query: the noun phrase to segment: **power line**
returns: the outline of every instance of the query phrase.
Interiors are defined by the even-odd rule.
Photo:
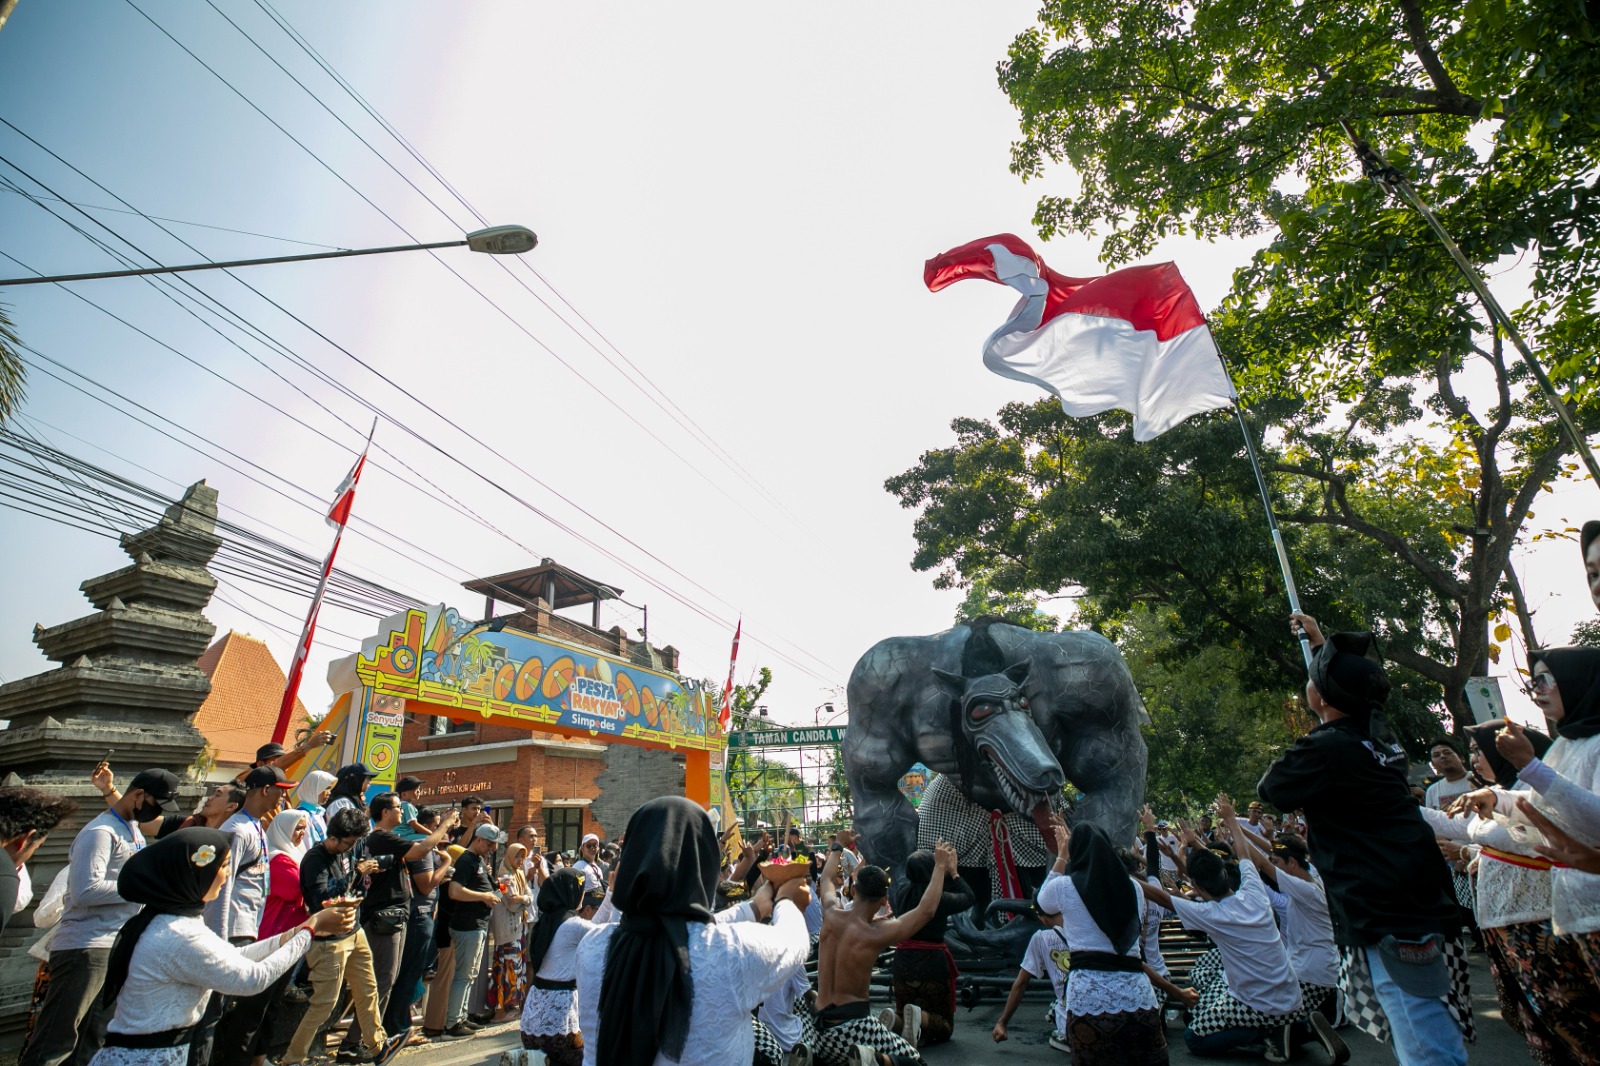
[[[255,237],[328,250],[341,251],[350,250],[342,246],[328,245],[265,234],[239,229],[159,216],[149,215],[141,217],[174,224]],[[54,197],[44,197],[83,210],[135,215],[140,215],[140,212],[100,205],[90,205]],[[19,192],[21,190],[12,189],[8,191]]]

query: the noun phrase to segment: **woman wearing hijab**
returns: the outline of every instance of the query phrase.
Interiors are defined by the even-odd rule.
[[[269,871],[269,891],[258,933],[259,940],[275,935],[304,921],[308,915],[300,885],[300,863],[307,850],[307,837],[310,817],[308,812],[296,809],[280,812],[267,827],[266,836]]]
[[[896,944],[892,967],[892,984],[898,1025],[894,1027],[907,1041],[918,1047],[949,1041],[955,1016],[957,966],[944,939],[949,918],[972,907],[976,898],[970,886],[957,875],[946,878],[934,917],[919,930],[915,938]],[[932,851],[918,850],[908,856],[903,877],[891,887],[889,902],[895,915],[905,915],[917,906],[933,877],[935,861]]]
[[[751,1062],[755,1047],[749,1012],[778,989],[792,967],[803,962],[810,943],[797,901],[805,901],[804,878],[787,882],[778,891],[770,926],[756,922],[713,923],[712,912],[722,855],[711,820],[703,809],[683,797],[661,797],[642,805],[630,820],[614,883],[612,903],[622,914],[621,922],[593,930],[578,946],[578,1002],[585,1042],[584,1066],[666,1066],[726,1066]]]
[[[179,831],[131,856],[118,876],[119,896],[144,908],[121,929],[111,953],[102,995],[117,1005],[103,1046],[91,1066],[181,1066],[187,1061],[190,1039],[211,994],[246,996],[260,993],[289,969],[307,950],[313,932],[349,927],[352,918],[343,911],[327,911],[274,937],[237,948],[208,929],[201,917],[206,902],[218,895],[227,877],[231,834],[193,827]]]
[[[330,821],[341,808],[350,807],[365,813],[369,807],[365,794],[367,785],[375,775],[363,763],[351,763],[340,767],[336,772],[334,784],[325,803],[324,817]]]
[[[539,890],[536,902],[538,913],[527,951],[527,967],[532,976],[520,1022],[523,1048],[542,1051],[554,1066],[583,1066],[584,1047],[576,995],[577,947],[595,924],[591,919],[604,893],[591,904],[588,897],[596,879],[569,869],[560,869],[547,878]]]
[[[1159,1007],[1139,956],[1145,900],[1104,830],[1090,822],[1077,827],[1071,834],[1066,876],[1051,879],[1038,893],[1038,906],[1049,913],[1062,915],[1062,930],[1072,948],[1066,994],[1067,1032],[1075,1066],[1164,1066],[1168,1061],[1165,1031]]]
[[[313,770],[305,774],[293,794],[297,809],[308,814],[305,847],[309,849],[319,844],[326,838],[327,828],[325,807],[331,797],[331,790],[336,781],[335,775],[323,770]]]
[[[528,905],[532,902],[532,895],[523,868],[527,848],[518,842],[507,847],[497,879],[500,898],[491,911],[489,929],[493,951],[485,1002],[488,1010],[494,1013],[494,1022],[504,1021],[518,1014],[522,1007],[527,985],[523,943]]]

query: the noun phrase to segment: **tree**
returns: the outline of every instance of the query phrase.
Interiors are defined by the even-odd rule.
[[[1141,644],[1141,653],[1173,674],[1199,649],[1218,648],[1240,688],[1277,706],[1303,688],[1305,673],[1298,649],[1288,638],[1288,607],[1237,424],[1227,417],[1194,418],[1146,445],[1132,442],[1130,418],[1118,411],[1086,419],[1069,419],[1053,399],[1007,404],[994,422],[958,418],[955,445],[925,452],[913,468],[885,482],[905,507],[917,509],[915,569],[940,571],[934,582],[944,588],[979,580],[995,596],[1077,591],[1076,624],[1096,628],[1121,643],[1128,620],[1143,611],[1160,615],[1164,639]],[[1310,525],[1285,530],[1307,608],[1333,625],[1354,629],[1356,620],[1417,618],[1430,608],[1428,590],[1420,579],[1396,570],[1381,547],[1333,528]],[[1440,728],[1426,707],[1438,691],[1420,678],[1397,670],[1392,721],[1408,748],[1422,747]],[[1423,536],[1428,513],[1409,511],[1397,501],[1390,515],[1424,546],[1443,547]],[[1412,655],[1438,653],[1437,639],[1415,628],[1389,627]]]
[[[1010,624],[1040,632],[1053,632],[1059,629],[1058,619],[1040,609],[1038,598],[1018,592],[1006,592],[996,589],[987,577],[980,574],[971,578],[967,584],[968,592],[957,609],[955,619],[956,624],[974,621],[981,618],[998,618]]]
[[[18,350],[21,343],[7,315],[4,305],[0,305],[0,424],[4,424],[20,407],[25,395],[24,377],[25,372]]]
[[[1166,0],[1051,0],[1011,48],[998,76],[1022,120],[1012,168],[1025,179],[1040,178],[1050,163],[1070,164],[1079,188],[1041,197],[1035,219],[1042,233],[1100,234],[1102,259],[1117,265],[1146,254],[1169,233],[1214,238],[1270,233],[1273,240],[1240,272],[1212,323],[1246,398],[1273,425],[1271,459],[1286,524],[1326,531],[1342,555],[1345,581],[1372,584],[1395,576],[1413,598],[1414,613],[1369,616],[1396,661],[1434,685],[1458,724],[1471,722],[1462,693],[1467,678],[1496,661],[1514,615],[1530,645],[1538,644],[1509,560],[1542,489],[1574,465],[1524,367],[1512,361],[1445,252],[1414,213],[1363,179],[1352,163],[1345,127],[1372,140],[1434,205],[1470,260],[1485,269],[1515,255],[1532,267],[1531,300],[1514,311],[1585,432],[1600,430],[1596,177],[1600,170],[1600,112],[1589,100],[1600,69],[1592,4],[1497,0],[1398,0],[1393,10],[1353,1],[1225,0],[1197,5]]]

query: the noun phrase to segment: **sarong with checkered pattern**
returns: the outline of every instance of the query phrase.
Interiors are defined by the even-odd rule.
[[[893,1056],[902,1056],[919,1063],[924,1061],[915,1047],[897,1034],[886,1028],[873,1016],[851,1019],[819,1031],[814,1048],[816,1061],[823,1066],[857,1066],[851,1058],[855,1045],[863,1045]]]
[[[1358,1028],[1383,1044],[1391,1041],[1390,1027],[1381,1006],[1366,958],[1367,948],[1342,948],[1339,981],[1346,1018]],[[1465,1044],[1476,1043],[1475,1023],[1472,1013],[1466,942],[1462,936],[1444,938],[1443,951],[1451,980],[1451,987],[1445,998],[1448,1011],[1462,1033]]]

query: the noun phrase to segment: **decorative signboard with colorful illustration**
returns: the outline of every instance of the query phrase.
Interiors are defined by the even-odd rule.
[[[462,618],[455,609],[442,606],[411,610],[398,620],[384,642],[367,641],[355,664],[356,674],[371,693],[370,714],[392,712],[397,719],[406,699],[470,712],[484,719],[504,718],[534,726],[551,726],[695,749],[718,750],[724,745],[712,692],[657,671],[557,641],[509,629],[496,632]]]

